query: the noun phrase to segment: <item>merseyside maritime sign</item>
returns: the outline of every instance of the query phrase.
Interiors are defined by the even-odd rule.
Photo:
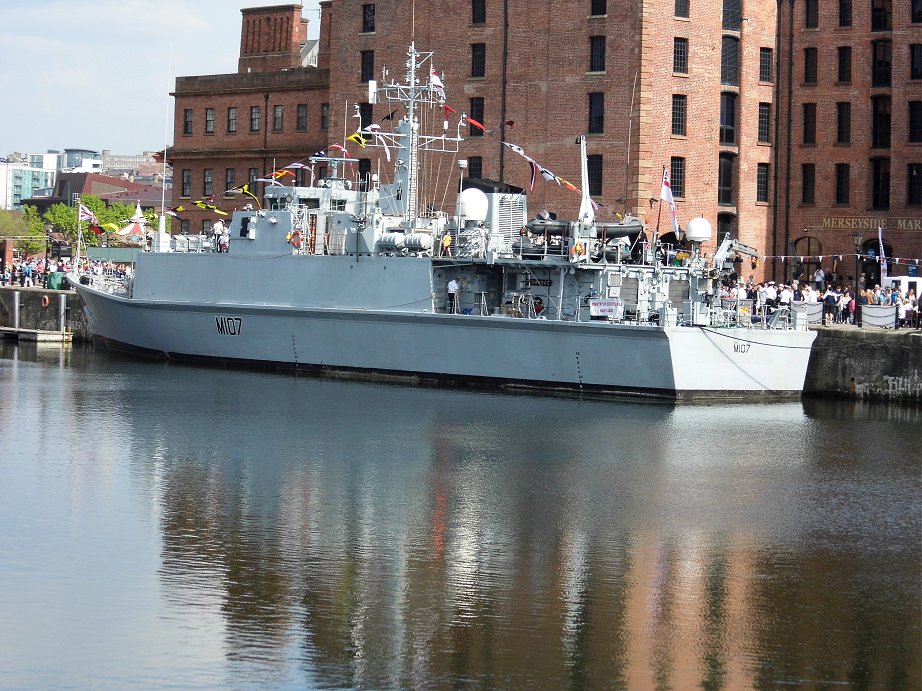
[[[879,227],[885,230],[899,230],[922,231],[922,219],[918,218],[859,217],[823,217],[822,222],[823,229],[840,229],[875,230]]]

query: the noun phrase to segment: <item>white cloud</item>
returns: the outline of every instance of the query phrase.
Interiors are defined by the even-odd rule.
[[[276,0],[93,0],[89,2],[50,0],[40,3],[0,1],[4,6],[0,34],[3,56],[0,60],[0,88],[6,99],[0,111],[0,157],[14,151],[29,152],[78,147],[128,154],[163,147],[166,120],[171,130],[173,102],[167,93],[174,88],[174,77],[235,72],[239,53],[241,8],[281,4]],[[302,0],[304,18],[309,19],[309,35],[315,38],[319,32],[318,0]]]

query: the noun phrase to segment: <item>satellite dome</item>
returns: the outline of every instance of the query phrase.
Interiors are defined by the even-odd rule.
[[[704,242],[710,240],[712,236],[712,227],[709,221],[702,217],[695,217],[688,222],[685,229],[685,234],[687,239],[694,242]]]
[[[458,199],[460,216],[466,220],[481,221],[486,220],[488,208],[488,202],[486,194],[477,188],[467,188],[460,193]]]

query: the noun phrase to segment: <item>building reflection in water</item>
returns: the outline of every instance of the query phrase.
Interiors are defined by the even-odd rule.
[[[159,579],[169,612],[181,625],[190,654],[222,656],[234,683],[308,680],[315,685],[369,687],[453,685],[648,688],[749,688],[793,684],[920,688],[920,581],[917,550],[904,548],[919,536],[918,464],[899,464],[870,452],[859,435],[890,434],[894,456],[913,457],[913,435],[893,436],[889,419],[860,407],[824,409],[822,405],[684,406],[583,401],[372,385],[157,365],[155,378],[123,383],[111,373],[112,438],[100,433],[101,448],[118,443],[162,528]],[[73,390],[59,401],[89,418],[96,410],[84,394]]]

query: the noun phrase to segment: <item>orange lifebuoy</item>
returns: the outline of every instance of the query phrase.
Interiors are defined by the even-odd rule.
[[[575,256],[581,256],[583,253],[583,245],[580,243],[576,243],[573,248],[572,251],[572,255]]]
[[[289,241],[293,247],[297,249],[301,247],[302,241],[302,236],[300,231],[294,231],[291,235]]]
[[[50,299],[47,295],[43,295],[41,299],[41,305],[43,308],[47,308],[50,304]]]

